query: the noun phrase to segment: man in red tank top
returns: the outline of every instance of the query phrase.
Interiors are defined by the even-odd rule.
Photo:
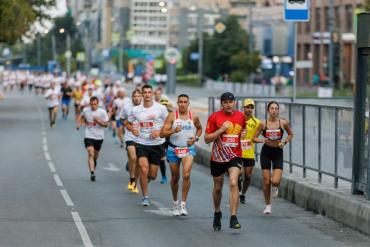
[[[209,118],[207,124],[205,138],[205,142],[209,143],[213,142],[212,154],[211,156],[210,167],[214,182],[213,195],[214,207],[215,209],[213,227],[215,231],[219,231],[221,228],[221,220],[222,214],[220,210],[220,206],[222,197],[222,190],[224,179],[224,173],[229,172],[230,202],[230,209],[231,213],[230,222],[230,228],[235,229],[240,229],[241,227],[236,216],[239,198],[238,181],[242,165],[242,153],[240,141],[241,135],[245,135],[245,127],[246,123],[244,114],[240,111],[235,110],[235,96],[231,93],[228,92],[221,95],[221,110],[212,114]]]

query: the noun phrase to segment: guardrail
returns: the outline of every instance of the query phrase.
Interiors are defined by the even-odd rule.
[[[298,103],[293,103],[291,98],[273,98],[280,103],[280,117],[288,119],[294,132],[294,138],[284,150],[284,162],[288,164],[290,173],[293,173],[293,167],[299,167],[302,171],[303,176],[305,179],[308,170],[316,172],[318,182],[322,184],[322,176],[326,175],[334,178],[334,187],[338,189],[338,181],[341,180],[352,183],[352,165],[353,143],[353,107],[333,106]],[[255,116],[262,120],[266,119],[267,115],[266,111],[267,105],[270,99],[259,97],[253,97],[256,103],[255,112]],[[209,114],[221,108],[219,98],[209,97]],[[242,110],[243,98],[236,98],[237,104],[237,108]],[[256,154],[260,154],[261,145],[256,145]],[[259,156],[256,156],[257,161]]]
[[[257,96],[274,97],[276,94],[276,87],[273,85],[268,85],[256,84],[248,83],[226,82],[221,82],[208,79],[205,84],[206,88],[209,90],[223,91],[223,92],[227,91],[232,92],[236,94],[252,94]]]

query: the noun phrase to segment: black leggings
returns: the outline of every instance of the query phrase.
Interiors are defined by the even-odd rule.
[[[261,162],[261,169],[266,169],[271,170],[271,166],[274,169],[283,169],[283,149],[279,147],[273,147],[265,145],[263,145],[260,156]]]

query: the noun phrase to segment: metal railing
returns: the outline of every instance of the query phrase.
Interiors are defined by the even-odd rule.
[[[284,162],[289,165],[289,172],[293,174],[293,167],[299,167],[302,171],[303,177],[307,177],[307,171],[312,171],[317,173],[317,182],[322,183],[324,175],[334,178],[334,187],[338,189],[338,181],[341,180],[352,183],[353,125],[353,107],[333,106],[298,103],[291,102],[291,98],[272,98],[280,103],[280,117],[288,119],[292,127],[294,134],[294,138],[284,150]],[[268,102],[272,99],[253,97],[256,103],[255,112],[255,116],[262,121],[266,119],[267,115],[266,109]],[[209,114],[221,108],[219,98],[209,97]],[[236,98],[237,104],[237,108],[242,110],[243,98]],[[262,145],[256,145],[256,158],[258,161],[258,156]]]

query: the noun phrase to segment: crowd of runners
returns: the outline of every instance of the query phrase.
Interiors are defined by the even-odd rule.
[[[145,207],[150,206],[150,196],[149,191],[150,181],[156,179],[159,169],[162,175],[161,183],[167,183],[166,163],[169,164],[171,177],[170,182],[173,201],[172,212],[174,216],[188,216],[186,205],[191,182],[190,175],[196,151],[195,144],[203,135],[203,126],[199,117],[190,108],[191,98],[186,94],[178,95],[176,105],[163,93],[161,88],[154,89],[151,85],[146,84],[138,86],[129,93],[127,88],[121,81],[101,80],[78,74],[73,77],[44,73],[16,72],[4,71],[0,77],[5,92],[18,89],[22,91],[26,88],[30,91],[44,96],[46,100],[51,128],[55,128],[57,115],[61,104],[62,120],[68,120],[70,112],[70,104],[74,106],[74,119],[77,131],[84,125],[84,143],[88,157],[87,163],[91,182],[97,180],[96,169],[104,138],[105,128],[109,128],[117,143],[127,156],[126,168],[129,174],[127,189],[133,193],[142,194],[141,205]],[[245,99],[243,103],[243,111],[236,110],[236,101],[233,93],[225,92],[220,97],[220,109],[209,116],[203,137],[205,143],[213,143],[210,164],[210,171],[213,178],[213,189],[212,193],[214,209],[213,229],[217,231],[221,230],[221,201],[225,175],[228,176],[230,213],[230,228],[240,230],[241,226],[237,218],[238,204],[246,204],[246,193],[250,184],[255,162],[255,143],[263,143],[260,158],[263,180],[263,190],[265,201],[264,214],[272,214],[271,198],[278,197],[278,190],[283,170],[283,147],[293,139],[293,133],[288,121],[279,117],[279,103],[274,101],[268,103],[266,111],[267,119],[259,120],[254,115],[255,103],[253,99]],[[179,196],[180,174],[182,174],[181,197]]]

